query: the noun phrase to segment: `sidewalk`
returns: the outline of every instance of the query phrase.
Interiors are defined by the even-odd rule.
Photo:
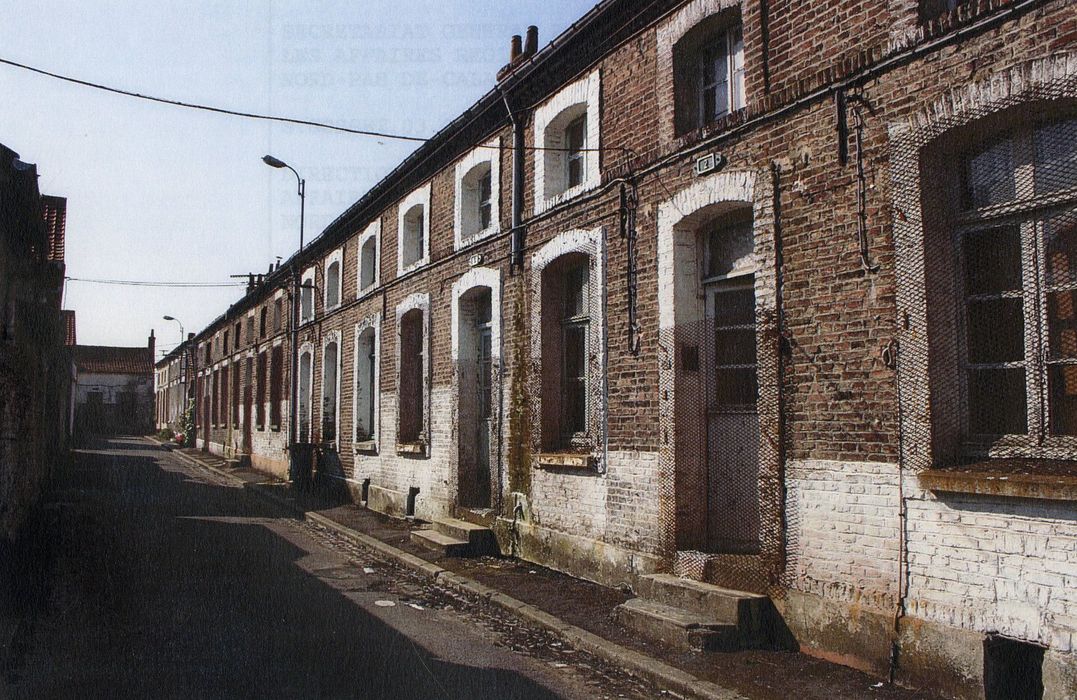
[[[728,700],[743,698],[763,700],[793,698],[832,700],[875,698],[883,700],[933,700],[937,695],[900,689],[857,671],[794,652],[753,650],[724,653],[682,653],[650,642],[616,624],[611,618],[613,608],[633,596],[513,558],[484,557],[473,559],[443,558],[409,541],[413,523],[391,518],[351,503],[335,503],[316,494],[299,493],[289,485],[251,470],[229,468],[223,460],[195,449],[172,449],[173,454],[294,513],[299,517],[332,530],[351,541],[405,567],[436,580],[437,584],[480,598],[529,623],[553,633],[572,646],[595,655],[653,683],[659,689],[688,697]]]

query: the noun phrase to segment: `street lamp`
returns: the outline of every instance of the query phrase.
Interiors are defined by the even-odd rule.
[[[300,284],[299,270],[296,266],[298,256],[302,253],[304,242],[305,187],[305,180],[301,178],[296,170],[284,162],[270,155],[265,155],[262,159],[264,163],[273,168],[288,168],[297,178],[300,203],[300,232],[299,249],[296,255],[292,256],[290,264],[293,289],[291,319],[291,341],[292,345],[291,362],[291,392],[289,414],[289,455],[292,473],[296,473],[296,467],[294,463],[296,459],[295,448],[297,441],[298,393],[298,339]]]
[[[182,347],[180,377],[183,388],[182,393],[184,400],[182,409],[186,412],[188,400],[193,401],[191,435],[184,435],[186,444],[193,444],[198,411],[197,400],[197,369],[194,365],[197,361],[197,353],[192,353],[189,358],[190,348],[183,324],[175,317],[168,315],[163,315],[164,320],[177,322],[181,331],[181,341],[180,346]]]

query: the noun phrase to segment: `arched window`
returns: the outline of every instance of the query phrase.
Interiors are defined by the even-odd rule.
[[[339,342],[334,338],[324,347],[323,354],[322,398],[321,429],[321,439],[325,442],[334,442],[337,438],[337,430],[339,407]]]
[[[340,261],[334,260],[328,266],[326,270],[325,280],[326,290],[326,309],[332,309],[339,305],[341,297],[340,292],[340,284],[341,280],[340,269]]]
[[[301,282],[300,297],[300,322],[305,323],[314,319],[314,300],[315,278],[313,267],[304,274]]]
[[[401,242],[402,250],[402,267],[407,268],[419,262],[425,257],[426,235],[424,223],[424,206],[420,204],[415,204],[404,213],[402,220]]]
[[[545,192],[548,197],[555,196],[583,184],[586,176],[588,157],[597,157],[597,153],[589,153],[587,113],[587,103],[579,103],[565,109],[552,120],[545,130],[543,145],[546,149],[542,156],[545,161]]]
[[[367,327],[359,334],[356,344],[355,399],[355,439],[356,443],[375,441],[377,386],[378,382],[375,331],[374,327]]]
[[[297,425],[297,441],[301,443],[307,443],[311,441],[311,398],[313,374],[313,354],[309,349],[300,353],[299,367],[298,405],[296,413]]]
[[[493,188],[491,163],[487,161],[474,166],[462,179],[460,190],[461,201],[461,238],[465,240],[482,232],[494,225],[492,200],[495,195]]]
[[[590,257],[582,253],[569,253],[553,261],[542,271],[541,312],[542,334],[542,441],[544,450],[564,450],[589,447],[590,387],[591,353],[591,304]]]
[[[676,132],[682,134],[702,127],[745,106],[745,74],[743,37],[739,14],[736,10],[729,10],[707,18],[686,33],[674,47],[675,114]]]
[[[398,442],[406,444],[416,444],[421,442],[424,434],[425,382],[424,321],[422,309],[411,309],[401,317],[399,331],[399,351],[399,427]]]
[[[359,288],[360,292],[368,289],[376,285],[377,275],[377,238],[372,235],[365,239],[361,246],[360,252],[359,271]]]

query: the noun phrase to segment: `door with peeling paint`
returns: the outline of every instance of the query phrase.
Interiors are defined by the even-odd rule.
[[[758,551],[759,519],[759,438],[755,282],[756,266],[751,218],[731,217],[731,220],[720,221],[705,234],[703,284],[706,320],[705,354],[707,371],[706,411],[707,440],[707,549],[712,552],[747,553]]]

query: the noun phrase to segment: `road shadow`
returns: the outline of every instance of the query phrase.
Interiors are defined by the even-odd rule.
[[[157,459],[148,445],[111,454],[79,453],[75,462],[76,481],[64,486],[62,515],[43,533],[55,542],[55,563],[50,576],[48,602],[40,613],[32,646],[8,691],[13,698],[49,697],[470,698],[550,698],[558,696],[536,682],[511,671],[440,658],[348,599],[345,594],[296,565],[308,553],[255,519],[284,520],[277,509],[247,497],[242,490],[198,482]]]

